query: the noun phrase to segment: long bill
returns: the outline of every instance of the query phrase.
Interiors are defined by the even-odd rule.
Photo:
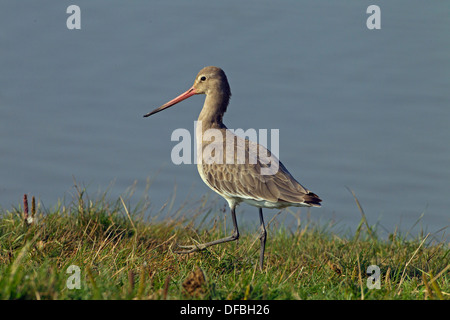
[[[191,87],[191,88],[182,94],[168,102],[156,109],[144,115],[143,117],[147,117],[159,112],[172,106],[196,94],[197,94],[194,87]]]

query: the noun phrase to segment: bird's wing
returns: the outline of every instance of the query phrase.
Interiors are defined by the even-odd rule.
[[[219,164],[215,163],[201,163],[204,178],[209,186],[221,194],[233,197],[274,202],[282,201],[295,204],[300,204],[320,206],[320,201],[319,197],[305,188],[296,181],[280,161],[265,148],[251,141],[237,137],[246,143],[235,143],[234,163],[231,162]],[[239,151],[243,151],[246,156],[245,163],[241,164],[238,161]],[[254,152],[256,145],[258,151],[260,156]],[[274,174],[263,174],[268,172]],[[225,155],[223,159],[227,159]]]

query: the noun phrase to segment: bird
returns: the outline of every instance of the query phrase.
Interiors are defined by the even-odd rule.
[[[185,254],[203,250],[211,246],[236,240],[240,237],[236,216],[236,207],[242,203],[246,203],[259,209],[260,228],[259,232],[260,246],[259,267],[263,271],[265,248],[267,235],[263,214],[263,208],[281,209],[292,206],[297,207],[320,207],[322,201],[317,194],[313,193],[298,182],[276,156],[263,146],[235,134],[224,125],[223,118],[229,104],[231,93],[230,87],[226,74],[220,67],[208,66],[201,69],[195,78],[193,86],[185,92],[143,116],[148,117],[166,109],[192,96],[202,94],[206,95],[203,107],[197,120],[196,139],[198,149],[197,154],[197,167],[201,178],[207,186],[224,198],[227,202],[230,210],[234,229],[231,235],[211,242],[188,245],[178,245],[181,250],[176,253]],[[214,132],[214,139],[206,133]],[[224,138],[217,139],[218,134]],[[271,166],[275,169],[270,172]],[[259,155],[265,155],[265,159]]]

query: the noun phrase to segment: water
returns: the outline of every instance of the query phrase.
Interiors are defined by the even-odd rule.
[[[170,140],[173,129],[185,128],[193,132],[193,123],[200,112],[204,97],[197,96],[146,120],[142,116],[190,87],[197,72],[204,66],[215,65],[225,69],[234,95],[224,121],[229,128],[280,129],[280,159],[297,179],[323,199],[323,208],[311,210],[312,219],[335,220],[342,226],[355,228],[362,217],[347,187],[355,192],[371,224],[378,222],[389,232],[397,227],[406,231],[425,213],[419,225],[432,233],[449,224],[450,192],[450,45],[449,28],[450,6],[447,2],[395,1],[376,1],[381,9],[381,30],[368,30],[366,25],[368,1],[318,1],[273,3],[269,1],[189,1],[80,1],[76,3],[81,9],[81,30],[68,30],[66,25],[68,1],[2,1],[0,12],[0,205],[6,209],[19,204],[24,193],[37,196],[46,207],[52,207],[62,196],[69,200],[74,193],[74,178],[91,193],[109,190],[108,196],[115,199],[136,181],[136,202],[143,195],[149,176],[152,182],[148,196],[154,213],[170,198],[177,186],[175,207],[187,200],[193,201],[208,193],[214,200],[214,194],[203,184],[194,165],[174,166],[169,155],[175,143]],[[238,209],[238,220],[257,221],[257,209],[244,205]],[[269,219],[276,211],[266,210]]]

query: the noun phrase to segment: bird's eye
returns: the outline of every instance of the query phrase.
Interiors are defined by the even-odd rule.
[[[200,79],[201,81],[205,81],[206,79],[205,75],[204,77],[203,75]]]

